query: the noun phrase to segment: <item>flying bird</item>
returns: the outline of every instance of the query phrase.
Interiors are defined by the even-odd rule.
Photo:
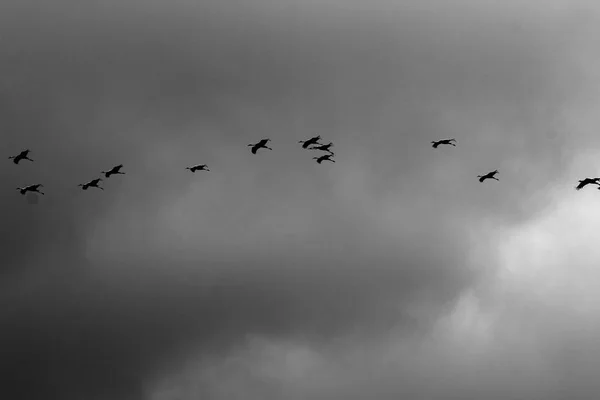
[[[594,184],[599,185],[598,189],[600,189],[600,178],[586,178],[582,180],[579,180],[579,184],[575,187],[576,190],[580,190],[584,187],[589,184]]]
[[[20,193],[21,195],[25,195],[27,191],[28,192],[35,192],[43,195],[45,194],[38,189],[44,186],[41,184],[35,184],[33,185],[32,185],[16,188]]]
[[[87,190],[89,187],[93,187],[97,188],[101,190],[103,190],[105,189],[99,186],[99,182],[104,181],[100,178],[96,178],[84,184],[79,184],[78,186],[82,188],[83,190]]]
[[[325,151],[330,153],[333,154],[330,149],[333,145],[333,142],[331,142],[327,144],[322,144],[318,146],[311,147],[310,149],[312,150],[316,150]]]
[[[207,171],[211,171],[207,168],[209,167],[205,164],[201,164],[203,165],[197,165],[189,167],[184,168],[188,170],[189,170],[193,173],[194,173],[199,170]]]
[[[108,178],[112,175],[119,174],[125,174],[124,172],[120,172],[121,168],[123,168],[123,166],[121,163],[120,165],[114,166],[114,167],[107,171],[100,171],[106,176],[104,177]]]
[[[253,154],[257,154],[257,151],[261,148],[269,149],[270,150],[274,150],[266,145],[272,139],[263,139],[258,142],[259,143],[252,144],[248,144],[248,146],[252,147],[251,150],[251,151]]]
[[[498,170],[494,170],[484,175],[478,175],[477,177],[479,178],[479,182],[482,182],[487,179],[492,179],[500,181],[499,180],[499,179],[494,176],[499,173]]]
[[[320,157],[313,157],[313,159],[315,159],[317,163],[321,164],[324,161],[328,161],[336,163],[335,162],[333,159],[330,158],[334,155],[332,154],[327,154]]]
[[[17,155],[8,157],[8,158],[13,160],[14,164],[18,164],[21,160],[28,160],[33,162],[35,160],[30,159],[28,156],[31,150],[27,149],[22,151]]]
[[[456,140],[454,139],[442,139],[444,140],[433,141],[431,142],[433,148],[437,148],[440,145],[447,145],[456,146]]]
[[[313,137],[305,141],[300,141],[297,143],[303,143],[302,148],[307,149],[309,146],[314,145],[321,145],[321,143],[319,143],[320,138],[321,139],[320,135]]]

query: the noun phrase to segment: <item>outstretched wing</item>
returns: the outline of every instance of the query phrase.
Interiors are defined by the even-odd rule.
[[[582,180],[580,180],[579,183],[575,188],[576,190],[580,190],[584,187],[591,183],[598,184],[598,182],[594,180],[586,179]],[[598,185],[600,186],[600,184]],[[600,189],[600,187],[598,188]]]

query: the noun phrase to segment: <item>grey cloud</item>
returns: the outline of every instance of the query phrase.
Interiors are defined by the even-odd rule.
[[[546,199],[531,183],[534,178],[551,184],[561,179],[561,169],[576,153],[560,133],[550,141],[547,134],[570,128],[566,112],[579,100],[587,74],[568,58],[586,31],[564,11],[554,21],[535,17],[539,11],[473,14],[394,8],[341,9],[335,4],[300,6],[293,3],[193,7],[189,5],[123,2],[121,8],[82,7],[63,2],[40,12],[7,3],[1,35],[7,48],[1,58],[3,152],[8,154],[30,146],[37,163],[16,167],[7,163],[1,174],[7,194],[3,200],[2,252],[3,294],[2,370],[11,383],[7,389],[29,399],[48,397],[144,398],[142,387],[173,367],[192,350],[219,358],[250,335],[324,342],[350,334],[377,335],[398,324],[408,333],[427,332],[463,290],[478,281],[479,273],[468,266],[469,229],[489,217],[507,224],[524,220]],[[335,142],[337,164],[318,166],[295,143],[316,132]],[[106,181],[106,192],[81,193],[75,185],[122,161],[128,174]],[[49,194],[36,206],[29,205],[11,188],[33,180],[43,181]],[[272,137],[275,151],[252,156],[245,145],[262,137]],[[501,185],[479,185],[474,176],[495,168],[502,170]],[[458,138],[460,147],[433,152],[428,141],[446,136]],[[212,173],[191,175],[182,167],[195,162],[207,162]],[[524,28],[517,33],[508,29],[520,15]],[[573,89],[564,82],[580,82]]]

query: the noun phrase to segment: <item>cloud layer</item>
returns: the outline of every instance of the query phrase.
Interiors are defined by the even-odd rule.
[[[577,399],[576,387],[586,387],[587,355],[566,350],[573,343],[594,344],[593,335],[561,330],[546,312],[560,306],[529,294],[531,281],[507,298],[506,263],[495,242],[554,211],[551,205],[560,204],[575,178],[598,170],[593,161],[573,167],[585,148],[594,148],[595,55],[591,52],[597,6],[571,2],[507,4],[456,2],[450,7],[439,2],[407,2],[401,6],[380,2],[232,2],[228,5],[148,2],[84,6],[62,1],[38,10],[24,2],[4,4],[0,32],[5,49],[0,57],[0,124],[6,156],[30,147],[36,163],[2,167],[1,280],[0,370],[15,398],[169,399],[165,387],[187,398],[232,398],[237,387],[245,398],[340,398],[455,397],[542,398],[536,383],[572,371],[556,388]],[[336,164],[317,165],[297,142],[316,133],[335,143]],[[121,162],[127,175],[107,179],[104,191],[80,191],[76,185]],[[47,195],[36,205],[28,204],[13,188],[36,181],[45,184]],[[592,330],[571,307],[562,308],[559,321]],[[270,136],[274,150],[252,155],[245,145]],[[474,176],[498,168],[501,181],[480,185]],[[455,136],[459,147],[431,149],[430,140]],[[191,174],[183,168],[191,163],[207,163],[212,172]],[[477,330],[488,321],[493,338]],[[539,326],[547,327],[548,336],[541,340]],[[539,327],[525,324],[538,315]],[[526,331],[517,340],[510,329]]]

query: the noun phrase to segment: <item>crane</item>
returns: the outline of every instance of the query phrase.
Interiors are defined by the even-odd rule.
[[[251,150],[251,151],[253,154],[257,154],[257,151],[261,148],[270,149],[268,150],[273,150],[273,149],[267,146],[267,143],[272,140],[270,139],[266,138],[268,139],[263,139],[258,142],[254,144],[248,144],[248,146],[252,147]]]
[[[447,145],[456,146],[456,140],[454,139],[442,139],[444,140],[433,141],[431,142],[433,148],[437,148],[440,145]]]
[[[312,150],[316,150],[325,151],[330,153],[333,154],[331,150],[329,149],[333,146],[333,142],[331,142],[327,144],[322,144],[318,146],[311,147],[310,149]]]
[[[498,170],[494,170],[484,175],[478,175],[477,177],[479,178],[479,182],[483,182],[487,179],[493,179],[499,181],[499,179],[494,176],[499,173]]]
[[[113,167],[110,170],[106,171],[100,171],[106,176],[104,177],[108,178],[112,175],[119,174],[125,174],[124,172],[120,172],[120,171],[123,167],[122,163],[118,165]]]
[[[28,156],[31,150],[27,149],[22,151],[17,155],[8,157],[8,158],[13,160],[14,164],[18,164],[21,160],[27,160],[32,162],[35,160],[30,159]]]
[[[82,188],[83,190],[87,190],[89,187],[93,187],[97,188],[101,190],[104,190],[104,188],[100,187],[99,184],[102,181],[104,181],[100,178],[96,178],[84,184],[79,184],[78,186]]]
[[[303,143],[302,147],[305,149],[312,145],[320,145],[322,144],[318,142],[321,138],[320,134],[316,136],[311,138],[305,141],[300,141],[297,143]]]
[[[211,171],[207,168],[209,167],[205,164],[200,165],[199,163],[199,165],[195,165],[190,167],[186,167],[185,169],[189,170],[193,173],[194,173],[199,170],[207,171]]]
[[[41,184],[34,184],[32,185],[21,187],[16,188],[20,193],[21,195],[25,195],[27,191],[28,192],[35,192],[43,195],[45,194],[38,189],[44,186]]]
[[[336,163],[335,162],[333,159],[330,158],[334,155],[332,154],[327,154],[319,157],[313,157],[313,159],[315,159],[317,163],[321,164],[324,161],[328,161]]]

